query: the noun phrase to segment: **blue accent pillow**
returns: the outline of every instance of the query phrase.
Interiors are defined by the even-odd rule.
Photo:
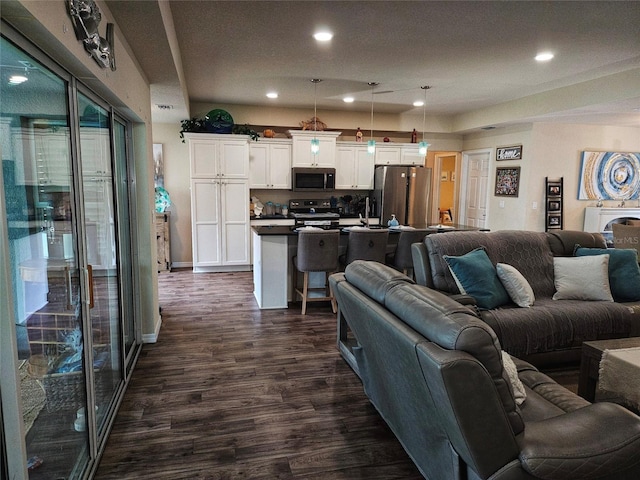
[[[610,287],[613,298],[617,302],[627,302],[640,301],[640,266],[638,265],[637,252],[632,249],[618,249],[588,248],[576,247],[574,254],[577,256],[588,256],[606,254],[610,255],[608,271]]]
[[[443,256],[460,290],[460,292],[471,296],[475,299],[477,306],[482,309],[492,309],[510,302],[510,297],[497,275],[496,269],[483,248],[478,248],[462,256]]]

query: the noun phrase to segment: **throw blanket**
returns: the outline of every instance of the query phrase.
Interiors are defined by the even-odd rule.
[[[640,347],[610,350],[604,350],[599,369],[599,384],[600,388],[620,395],[633,407],[640,409]]]

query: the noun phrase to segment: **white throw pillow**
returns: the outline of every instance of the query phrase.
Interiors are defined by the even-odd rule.
[[[613,301],[609,283],[608,272],[609,254],[579,257],[554,257],[554,280],[556,292],[553,296],[553,300],[566,300],[570,299],[592,301]]]
[[[497,275],[514,303],[521,307],[529,307],[533,305],[535,300],[535,295],[529,283],[521,273],[514,267],[508,264],[502,263],[498,263],[496,266]]]
[[[502,354],[503,366],[505,371],[510,381],[512,388],[514,396],[515,401],[517,405],[521,405],[525,401],[526,397],[526,391],[523,384],[518,376],[517,368],[510,355],[506,352],[502,350]]]

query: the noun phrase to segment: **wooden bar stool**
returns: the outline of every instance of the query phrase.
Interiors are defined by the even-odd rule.
[[[385,264],[385,259],[389,233],[388,229],[367,229],[357,230],[354,228],[349,233],[346,253],[340,259],[341,263],[345,266],[356,260],[367,260],[376,261]]]
[[[336,272],[338,268],[338,251],[340,234],[340,230],[320,230],[310,229],[298,231],[298,238],[297,255],[293,257],[294,270],[293,268],[294,300],[299,294],[302,298],[302,315],[306,314],[307,302],[320,301],[331,301],[333,314],[337,312],[336,302],[327,280],[330,273]],[[321,287],[309,287],[309,272],[325,272],[325,285]],[[299,271],[304,273],[302,290],[298,289],[297,283]]]
[[[411,245],[414,243],[418,243],[422,242],[429,231],[425,229],[414,229],[412,230],[402,230],[399,235],[397,245],[394,252],[386,255],[386,261],[387,265],[391,266],[397,270],[403,272],[404,274],[413,278],[413,262],[411,250]]]

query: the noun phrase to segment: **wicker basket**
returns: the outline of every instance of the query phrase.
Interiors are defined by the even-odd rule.
[[[46,393],[46,407],[48,412],[53,412],[61,410],[75,410],[86,405],[86,388],[84,371],[61,373],[51,373],[43,376],[43,383]],[[105,362],[102,368],[93,370],[95,371],[96,385],[95,395],[97,399],[103,398],[105,394],[108,394],[109,383],[108,381],[109,375],[101,373],[107,362]],[[59,364],[64,361],[64,357],[57,363]]]

